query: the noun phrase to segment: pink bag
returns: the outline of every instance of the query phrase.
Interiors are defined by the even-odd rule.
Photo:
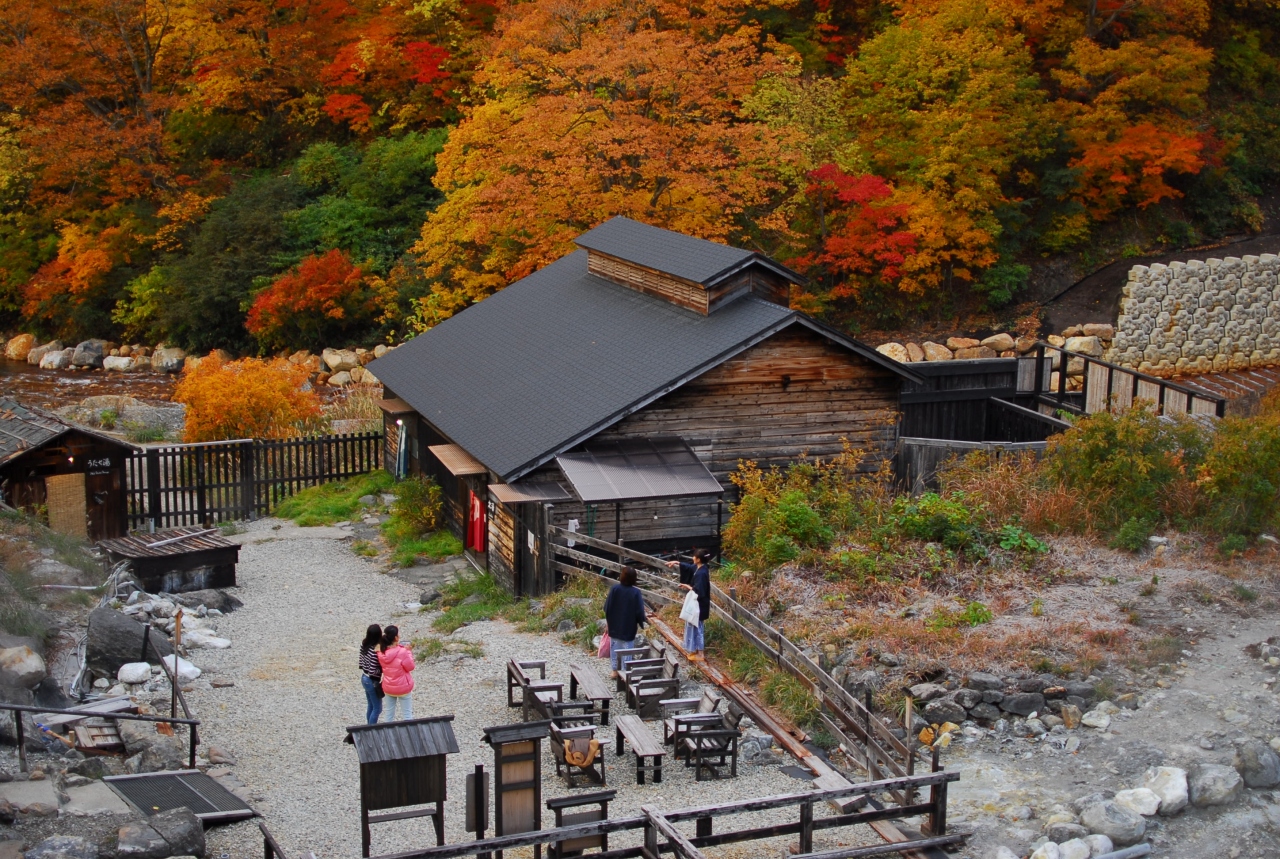
[[[597,655],[601,658],[609,658],[611,654],[611,640],[607,631],[603,634]]]

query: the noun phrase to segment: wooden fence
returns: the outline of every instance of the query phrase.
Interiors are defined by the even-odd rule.
[[[1040,341],[1033,351],[1017,359],[1018,363],[1017,393],[1019,397],[1031,396],[1042,410],[1061,410],[1079,415],[1092,414],[1105,411],[1118,413],[1127,410],[1139,399],[1151,401],[1161,415],[1184,414],[1223,417],[1227,398],[1213,396],[1159,377],[1152,376],[1090,356],[1068,351]],[[1081,378],[1081,388],[1071,390],[1070,378]],[[1075,377],[1070,375],[1073,366],[1080,371]]]
[[[153,447],[137,451],[126,462],[129,527],[197,525],[269,515],[279,502],[303,488],[374,471],[381,468],[382,433],[363,433],[277,440],[243,440]]]

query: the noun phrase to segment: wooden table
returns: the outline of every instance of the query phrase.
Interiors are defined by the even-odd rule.
[[[637,784],[641,785],[645,784],[645,771],[652,772],[654,784],[662,783],[662,760],[665,755],[665,750],[661,743],[654,737],[640,717],[632,714],[624,714],[615,718],[616,738],[616,754],[621,757],[624,752],[624,739],[629,742],[636,759],[636,768]],[[650,762],[646,765],[645,758],[649,758]]]
[[[575,701],[578,697],[578,691],[580,686],[584,697],[593,702],[601,714],[601,725],[605,726],[609,725],[609,709],[613,695],[600,675],[589,667],[576,664],[570,664],[571,677],[569,698]]]

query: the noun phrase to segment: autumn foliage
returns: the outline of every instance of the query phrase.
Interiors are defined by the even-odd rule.
[[[313,347],[326,338],[371,342],[431,326],[573,249],[573,237],[616,214],[766,253],[804,268],[811,285],[793,294],[795,303],[838,324],[891,323],[1016,303],[1032,268],[1059,253],[1080,273],[1129,249],[1169,250],[1263,227],[1262,201],[1280,181],[1280,3],[1209,3],[1205,0],[878,0],[863,2],[768,0],[248,0],[175,3],[167,0],[0,0],[0,328],[25,328],[71,340],[90,336],[162,338],[193,350]]]
[[[307,369],[282,359],[268,361],[252,358],[223,363],[211,356],[201,360],[196,367],[186,370],[175,389],[173,399],[186,405],[184,441],[199,442],[244,438],[279,438],[297,435],[321,417],[319,397],[310,389]]]
[[[384,307],[379,300],[378,285],[342,251],[335,249],[322,254],[308,256],[294,269],[279,277],[256,297],[247,314],[246,328],[266,346],[296,346],[313,349],[322,348],[326,343],[340,342],[367,329]]]

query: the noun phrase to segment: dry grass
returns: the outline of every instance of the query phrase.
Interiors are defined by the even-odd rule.
[[[950,463],[939,475],[945,493],[961,491],[970,497],[981,498],[991,519],[997,521],[1016,521],[1038,533],[1061,533],[1068,530],[1078,533],[1091,534],[1095,532],[1095,524],[1081,494],[1056,483],[1046,483],[1039,475],[1039,461],[1031,452],[999,456],[981,450]]]
[[[325,416],[334,424],[340,423],[343,432],[380,432],[383,427],[383,415],[377,404],[381,394],[381,385],[354,385],[342,390],[340,394],[324,408]]]

